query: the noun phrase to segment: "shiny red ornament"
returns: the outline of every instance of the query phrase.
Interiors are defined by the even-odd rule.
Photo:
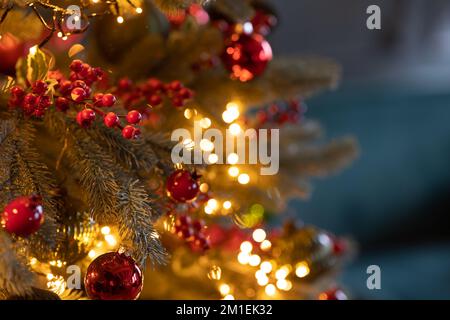
[[[26,53],[26,47],[24,43],[10,33],[4,33],[0,39],[0,74],[5,74],[13,76],[15,73],[15,67],[17,62],[19,58],[23,57]]]
[[[197,180],[197,177],[186,170],[180,169],[174,172],[168,177],[166,187],[168,195],[174,200],[180,202],[186,202],[194,200],[197,196],[199,192],[199,184]]]
[[[84,283],[87,294],[90,299],[97,300],[134,300],[138,298],[142,290],[143,284],[143,276],[141,270],[133,259],[125,254],[114,252],[109,252],[98,257],[90,264],[87,270]]]
[[[35,195],[29,196],[19,197],[10,202],[5,208],[1,218],[1,224],[7,232],[22,237],[27,237],[36,232],[42,224],[44,220],[43,210],[41,201],[41,197]]]
[[[255,13],[251,21],[253,28],[254,32],[258,33],[262,35],[266,36],[271,33],[278,23],[278,16],[276,10],[270,4],[265,1],[254,0],[251,4],[255,11]]]
[[[234,33],[226,40],[225,49],[221,57],[224,65],[227,70],[231,72],[231,78],[239,80],[243,82],[247,82],[260,75],[265,71],[268,64],[272,59],[273,56],[271,46],[262,35],[256,34],[251,34],[241,33],[243,34]]]

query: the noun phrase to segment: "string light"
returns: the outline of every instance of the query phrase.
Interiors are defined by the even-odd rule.
[[[184,117],[187,119],[191,119],[194,115],[194,111],[192,109],[186,108],[188,109],[185,109],[184,113]]]
[[[230,153],[227,158],[227,160],[228,164],[229,164],[233,165],[238,163],[239,159],[239,158],[238,154],[234,153]]]
[[[107,235],[110,234],[111,230],[110,227],[106,226],[105,226],[101,228],[101,232],[103,235]]]
[[[245,265],[249,263],[249,261],[250,255],[246,252],[241,252],[239,253],[237,258],[239,263],[243,265]]]
[[[244,173],[239,175],[238,180],[239,183],[244,185],[249,183],[250,179],[249,175]]]
[[[265,288],[265,293],[269,296],[273,296],[275,295],[277,290],[276,291],[276,287],[272,284],[268,284]]]
[[[114,236],[109,234],[105,236],[105,241],[109,244],[107,245],[114,246],[118,243],[117,242]]]
[[[212,122],[211,121],[209,118],[205,117],[200,120],[200,126],[205,129],[206,129],[210,127]]]
[[[38,46],[36,45],[34,46],[32,46],[29,50],[29,54],[31,55],[35,55],[37,52]]]
[[[122,24],[124,22],[124,18],[122,16],[118,16],[116,19],[117,23]]]
[[[240,246],[240,250],[243,252],[250,253],[252,251],[253,247],[253,246],[250,241],[246,241],[242,242]]]
[[[200,190],[203,194],[204,193],[208,192],[209,189],[209,185],[206,183],[202,183],[200,186]]]
[[[257,229],[253,231],[252,238],[253,236],[254,241],[259,242],[259,243],[264,241],[266,237],[266,232],[262,229]]]
[[[235,300],[234,296],[230,294],[226,295],[223,299],[224,300]]]
[[[232,207],[232,203],[229,201],[225,201],[223,204],[223,208],[227,210],[231,208]]]
[[[249,259],[249,265],[254,266],[254,267],[259,265],[261,261],[261,259],[259,255],[251,255]]]
[[[284,279],[279,279],[276,284],[277,288],[284,291],[289,291],[292,287],[292,282],[288,280]]]
[[[238,168],[235,166],[231,167],[230,167],[228,171],[228,174],[233,177],[237,177],[239,174],[239,168]]]
[[[143,11],[143,9],[139,7],[138,6],[135,10],[137,14],[141,14]]]
[[[200,147],[203,151],[208,152],[210,152],[214,150],[214,143],[207,139],[202,139],[200,142]]]
[[[303,261],[296,264],[296,270],[295,272],[297,277],[301,278],[305,277],[310,273],[310,269],[307,262],[305,261]]]
[[[224,296],[228,295],[230,293],[231,289],[229,285],[227,284],[221,284],[219,287],[219,292]]]
[[[231,134],[236,136],[237,134],[238,136],[241,131],[242,130],[239,124],[235,123],[234,123],[229,126],[229,130]]]
[[[261,271],[265,273],[269,273],[271,272],[273,268],[272,264],[268,261],[265,261],[261,263],[260,267]]]
[[[208,157],[208,160],[209,164],[214,164],[218,162],[219,158],[217,154],[212,153],[212,155],[211,153]]]
[[[261,250],[266,251],[270,249],[272,245],[270,241],[266,239],[266,240],[263,241],[260,245]]]
[[[263,286],[267,285],[269,281],[269,278],[266,276],[262,277],[257,278],[257,281],[258,285]]]

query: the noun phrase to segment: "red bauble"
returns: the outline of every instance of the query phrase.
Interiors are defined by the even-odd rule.
[[[138,298],[142,290],[143,282],[143,276],[141,270],[132,258],[123,253],[109,252],[98,257],[90,264],[87,270],[84,283],[87,294],[90,299],[99,300],[134,300]]]
[[[41,197],[32,195],[34,196],[29,196],[19,197],[10,202],[5,208],[1,218],[1,223],[7,232],[14,234],[21,237],[26,237],[36,232],[40,227],[44,220],[42,204],[41,203]]]
[[[168,195],[173,199],[179,202],[186,202],[191,201],[195,199],[199,192],[199,184],[197,180],[197,177],[186,170],[181,169],[177,170],[168,177],[166,186]]]
[[[15,75],[15,67],[17,62],[20,57],[24,56],[26,52],[26,48],[25,44],[11,34],[10,33],[6,33],[1,36],[0,42],[0,74]]]
[[[255,0],[251,3],[255,11],[255,13],[251,21],[253,28],[254,32],[258,33],[265,36],[272,32],[275,27],[276,27],[278,23],[278,19],[277,14],[274,8],[268,3],[264,1]]]
[[[222,60],[226,69],[231,72],[231,78],[245,82],[251,80],[255,77],[261,75],[266,69],[268,62],[272,60],[272,50],[270,45],[261,34],[248,34],[244,33],[240,34],[234,33],[226,42],[225,49],[222,55]]]

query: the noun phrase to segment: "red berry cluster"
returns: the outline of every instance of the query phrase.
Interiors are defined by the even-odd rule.
[[[294,100],[289,102],[284,105],[275,103],[264,109],[258,111],[257,116],[256,114],[257,127],[261,127],[265,125],[275,124],[278,125],[283,125],[287,123],[298,123],[302,118],[306,110],[306,106],[298,100]]]
[[[45,112],[49,107],[52,103],[50,96],[48,94],[48,85],[45,81],[39,80],[34,83],[28,93],[21,86],[13,86],[10,91],[11,95],[8,104],[12,108],[21,108],[25,115],[29,116],[33,116],[39,118],[43,116]]]
[[[49,87],[47,82],[42,80],[36,81],[31,88],[31,92],[26,94],[25,89],[18,86],[12,87],[9,103],[11,107],[21,107],[26,115],[41,117],[45,114],[46,109],[53,104],[58,111],[65,112],[71,108],[77,110],[76,120],[79,125],[84,128],[90,127],[95,120],[98,113],[103,119],[105,126],[112,128],[116,127],[122,131],[122,136],[127,139],[132,139],[140,136],[140,130],[134,126],[140,122],[142,116],[138,111],[134,110],[129,111],[128,114],[123,116],[127,120],[127,125],[122,126],[118,115],[113,112],[104,112],[101,108],[106,108],[113,107],[117,101],[116,96],[110,93],[93,93],[92,87],[104,78],[105,74],[101,68],[92,67],[88,64],[80,60],[73,60],[70,65],[70,75],[68,80],[59,70],[48,72],[48,82],[57,81],[54,87],[55,91],[52,98],[48,95]]]
[[[191,244],[191,245],[194,250],[205,251],[209,249],[210,247],[209,241],[205,233],[205,225],[203,220],[196,220],[186,215],[181,215],[176,218],[172,232],[180,238]]]
[[[164,83],[160,80],[156,78],[150,78],[146,81],[139,84],[134,84],[129,78],[124,78],[119,80],[115,94],[124,102],[124,107],[127,109],[136,109],[143,113],[147,113],[149,109],[147,105],[154,107],[161,105],[166,98],[176,107],[183,107],[188,100],[192,98],[194,94],[193,91],[185,87],[180,81],[176,80],[168,83]]]

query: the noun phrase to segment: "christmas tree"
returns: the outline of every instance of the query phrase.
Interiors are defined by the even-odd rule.
[[[326,176],[347,166],[357,155],[356,142],[347,137],[325,142],[319,124],[307,118],[305,99],[321,90],[335,87],[339,79],[340,67],[328,59],[298,57],[284,58],[274,57],[268,40],[279,19],[272,5],[264,0],[241,0],[81,0],[69,6],[63,1],[42,1],[2,0],[0,26],[0,202],[2,226],[0,230],[0,297],[7,299],[134,299],[138,298],[197,299],[343,299],[347,296],[334,281],[334,276],[352,251],[350,242],[325,231],[293,221],[285,221],[282,227],[268,221],[283,221],[279,215],[292,197],[309,198],[311,178]],[[265,134],[266,160],[274,160],[274,151],[280,153],[276,173],[261,174],[269,163],[260,161],[253,161],[250,148],[242,153],[227,148],[216,139],[261,142]],[[174,161],[174,151],[178,147],[184,161]],[[192,138],[173,135],[180,130]],[[198,154],[201,161],[191,161]]]

